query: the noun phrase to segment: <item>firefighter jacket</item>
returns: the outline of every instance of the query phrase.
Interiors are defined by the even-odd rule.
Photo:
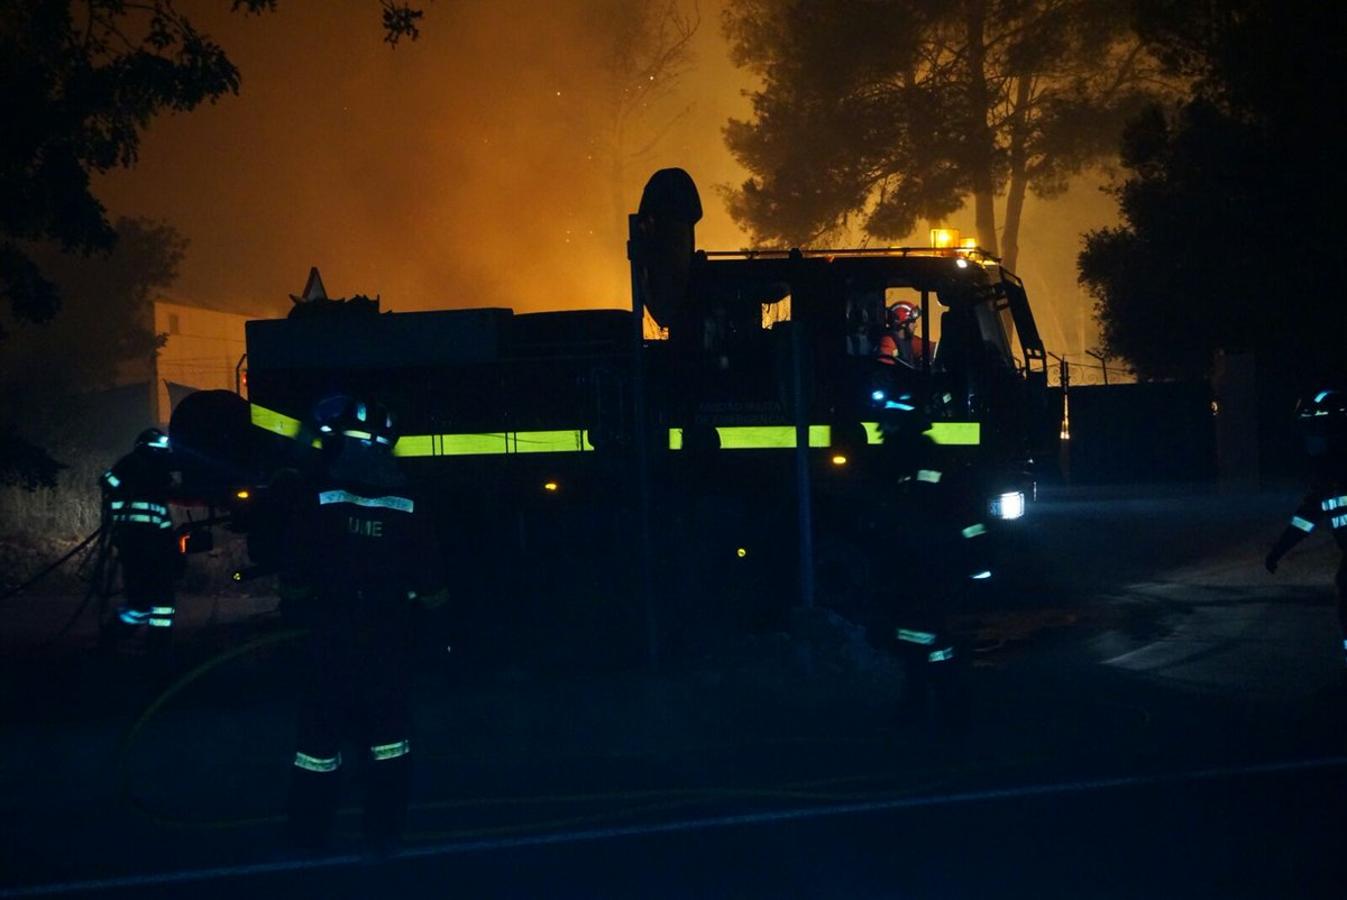
[[[1347,552],[1347,463],[1339,461],[1336,465],[1320,465],[1314,475],[1309,488],[1285,529],[1274,545],[1270,557],[1274,563],[1312,532],[1325,525],[1330,529],[1339,547]]]
[[[351,600],[404,603],[411,597],[442,590],[443,578],[433,527],[422,495],[411,486],[385,454],[372,453],[362,460],[358,452],[344,453],[333,466],[310,480],[289,529],[283,578],[289,585],[306,589],[320,606]]]
[[[140,448],[123,457],[100,477],[100,482],[108,515],[115,534],[139,534],[146,535],[162,532],[166,537],[171,534],[172,524],[168,503],[172,488],[172,477],[167,453]]]

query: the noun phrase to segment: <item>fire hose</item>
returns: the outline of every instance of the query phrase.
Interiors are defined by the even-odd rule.
[[[105,531],[105,527],[101,526],[85,538],[72,549],[21,584],[0,594],[0,601],[6,600],[28,589],[72,559],[82,551]]]

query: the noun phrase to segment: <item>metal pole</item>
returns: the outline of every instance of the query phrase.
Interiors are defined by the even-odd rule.
[[[1089,350],[1085,350],[1086,354],[1097,359],[1100,361],[1103,377],[1103,383],[1105,387],[1109,385],[1107,363],[1109,357],[1104,354]]]
[[[814,607],[815,583],[812,525],[812,491],[809,466],[809,412],[804,397],[804,338],[805,322],[803,298],[795,294],[792,298],[791,342],[792,346],[792,395],[794,402],[795,445],[800,593],[801,605],[806,608]],[[793,290],[799,286],[797,281],[792,283]]]
[[[631,338],[633,401],[633,428],[638,505],[637,510],[639,589],[645,619],[647,662],[652,669],[658,667],[659,657],[658,625],[654,599],[651,530],[651,491],[649,467],[643,356],[644,344],[643,328],[645,308],[639,261],[640,243],[638,216],[632,213],[629,218],[628,256],[631,266],[632,319]]]
[[[922,289],[921,296],[920,334],[922,343],[922,350],[921,369],[922,373],[921,386],[921,405],[922,415],[928,415],[931,409],[930,385],[931,387],[930,321],[929,316],[930,312],[929,289]]]
[[[1063,410],[1059,446],[1059,466],[1062,472],[1063,480],[1067,483],[1071,483],[1071,465],[1070,402],[1069,398],[1070,380],[1070,364],[1063,355],[1060,359],[1060,380],[1062,395]]]

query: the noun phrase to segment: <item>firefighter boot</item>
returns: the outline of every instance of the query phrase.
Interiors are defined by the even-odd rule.
[[[955,658],[952,646],[949,650],[950,655],[927,663],[930,703],[930,723],[937,738],[953,745],[959,745],[966,737],[970,721],[970,707],[967,680],[968,674],[961,662]]]
[[[292,846],[302,851],[321,851],[329,846],[340,793],[340,777],[335,767],[329,771],[316,771],[296,766],[292,773],[288,806],[288,836]]]
[[[164,672],[171,670],[173,661],[172,608],[167,606],[169,613],[166,617],[160,614],[161,607],[155,607],[156,614],[149,619],[149,626],[146,633],[146,652],[155,665]]]
[[[377,855],[387,855],[396,851],[404,828],[409,799],[411,776],[411,757],[405,752],[398,756],[379,758],[377,747],[375,758],[369,765],[364,806],[363,833],[370,850]]]
[[[117,611],[115,616],[108,622],[101,635],[113,646],[124,644],[140,633],[148,621],[149,617],[148,609],[135,609],[128,606],[122,606]]]

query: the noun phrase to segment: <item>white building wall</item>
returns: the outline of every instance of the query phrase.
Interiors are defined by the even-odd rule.
[[[157,300],[154,305],[155,332],[168,336],[156,359],[154,409],[156,420],[166,424],[172,411],[168,382],[204,390],[215,389],[235,390],[236,367],[246,350],[244,325],[250,316],[204,309]]]

